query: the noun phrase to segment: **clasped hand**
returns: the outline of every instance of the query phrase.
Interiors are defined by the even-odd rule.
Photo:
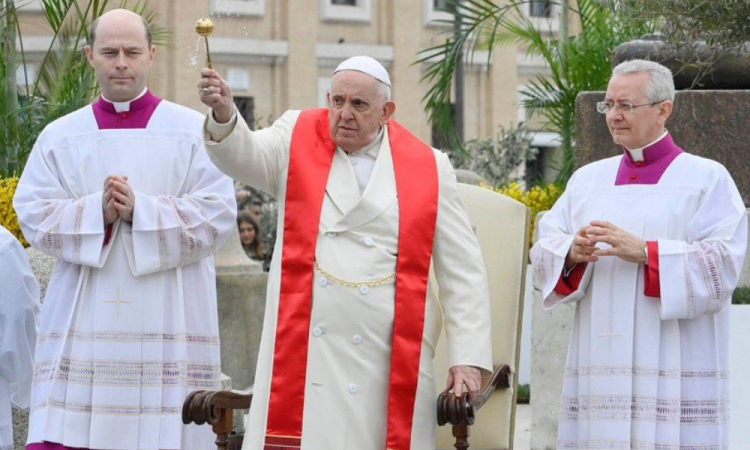
[[[626,231],[621,229],[606,221],[592,221],[590,225],[584,226],[577,232],[566,259],[566,267],[569,268],[576,264],[598,261],[599,257],[615,256],[632,263],[643,264],[646,260],[644,249],[647,245],[645,241]],[[611,248],[597,248],[595,244],[600,243],[610,244]]]
[[[129,185],[127,176],[110,175],[105,179],[103,198],[103,211],[105,226],[114,223],[118,217],[124,220],[132,222],[135,197],[132,189]]]

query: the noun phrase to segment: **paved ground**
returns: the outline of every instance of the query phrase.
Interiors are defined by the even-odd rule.
[[[516,412],[516,423],[513,450],[530,450],[531,432],[531,409],[530,405],[517,405]]]

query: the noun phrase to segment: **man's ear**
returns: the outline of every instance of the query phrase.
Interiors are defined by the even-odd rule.
[[[670,116],[673,110],[674,105],[672,101],[668,100],[660,104],[659,118],[664,124]]]
[[[382,119],[383,124],[388,121],[388,120],[395,111],[396,110],[396,106],[394,102],[392,101],[387,101],[384,107]]]
[[[152,45],[149,54],[150,52],[150,61],[152,65],[155,59],[156,49],[157,51],[156,46],[154,46]]]
[[[91,45],[87,45],[84,47],[84,51],[86,55],[88,63],[93,66],[93,49]]]

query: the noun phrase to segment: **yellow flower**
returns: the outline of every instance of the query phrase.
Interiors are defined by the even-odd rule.
[[[22,243],[24,247],[30,246],[24,237],[19,224],[15,210],[13,209],[12,202],[19,180],[17,177],[0,179],[0,224],[7,229]]]
[[[505,186],[495,186],[494,188],[487,186],[482,186],[493,190],[520,202],[527,206],[531,211],[531,224],[529,232],[530,243],[533,236],[536,217],[539,212],[549,210],[563,193],[563,188],[555,184],[540,185],[534,186],[525,192],[518,182],[513,182]]]

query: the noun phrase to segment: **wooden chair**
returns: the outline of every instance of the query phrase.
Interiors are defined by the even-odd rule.
[[[480,394],[472,406],[465,399],[457,400],[452,393],[438,393],[438,425],[451,424],[450,428],[444,427],[438,428],[437,449],[447,449],[452,447],[461,450],[469,448],[469,433],[471,429],[471,447],[478,449],[512,449],[515,421],[517,378],[513,376],[516,372],[519,360],[526,270],[528,260],[530,215],[526,206],[508,197],[477,186],[459,184],[459,190],[472,226],[480,244],[488,277],[490,298],[494,373],[483,379]],[[444,331],[436,349],[434,364],[439,390],[440,374],[448,373],[448,355],[447,342]]]
[[[439,425],[451,424],[453,429],[439,428],[437,443],[438,449],[447,449],[453,446],[459,450],[469,449],[469,429],[472,434],[472,447],[479,449],[512,449],[514,427],[517,380],[513,375],[518,366],[526,266],[528,257],[528,242],[529,213],[524,205],[503,195],[471,185],[459,184],[459,191],[480,244],[489,280],[492,323],[494,373],[483,379],[480,394],[473,404],[469,404],[467,396],[458,399],[451,393],[437,392],[437,420]],[[211,424],[217,436],[216,443],[219,450],[229,449],[229,436],[232,432],[233,410],[249,409],[252,398],[252,387],[246,391],[195,391],[188,396],[183,406],[183,423]],[[443,335],[436,349],[435,374],[448,374],[448,355],[446,339]]]

